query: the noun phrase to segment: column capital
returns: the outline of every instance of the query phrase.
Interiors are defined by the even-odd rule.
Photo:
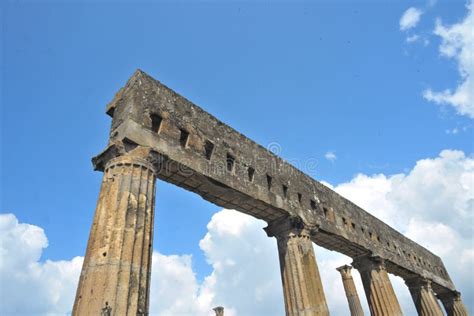
[[[294,237],[299,236],[308,238],[317,231],[317,227],[310,227],[304,223],[301,217],[297,216],[288,216],[268,223],[268,226],[264,228],[265,231],[269,237],[275,237],[279,238],[284,237]]]
[[[132,157],[138,159],[145,160],[151,163],[156,166],[159,166],[164,163],[165,157],[157,152],[147,147],[141,146],[126,137],[121,140],[116,140],[108,145],[106,149],[96,156],[92,158],[92,163],[94,167],[94,170],[100,171],[104,171],[109,163],[116,159],[120,159],[122,157]]]
[[[449,301],[461,301],[461,293],[457,291],[450,291],[446,292],[437,294],[437,298],[441,300],[442,302]]]
[[[344,265],[337,268],[335,269],[340,272],[341,276],[344,278],[352,278],[351,272],[352,268],[352,266],[348,265]]]
[[[151,170],[156,176],[156,169],[152,163],[146,159],[139,157],[127,155],[122,155],[124,156],[119,156],[111,159],[107,163],[104,170],[106,173],[110,171],[116,167],[124,165],[127,166],[132,166],[145,168]]]
[[[444,306],[448,316],[467,316],[468,314],[467,310],[463,302],[462,301],[460,292],[456,291],[446,291],[448,292],[443,292],[438,294],[437,297],[440,299]]]
[[[212,309],[215,311],[215,315],[218,316],[224,316],[224,307],[220,306],[218,306]]]
[[[366,254],[358,257],[353,258],[352,266],[358,270],[360,271],[375,270],[379,271],[381,270],[385,270],[385,260],[379,256],[375,256],[370,254]]]
[[[421,289],[425,288],[427,289],[431,289],[431,281],[428,279],[422,276],[417,275],[409,278],[405,278],[405,282],[408,287],[412,289]]]

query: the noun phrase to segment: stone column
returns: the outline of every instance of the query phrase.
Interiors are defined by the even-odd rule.
[[[447,314],[449,316],[467,316],[468,314],[467,310],[461,299],[461,296],[459,292],[455,291],[451,292],[448,292],[440,294],[438,294],[438,298],[440,299],[444,306]]]
[[[352,267],[348,265],[344,265],[336,269],[341,273],[341,275],[345,292],[349,305],[350,313],[351,311],[351,316],[363,316],[364,314],[357,292],[354,281],[352,277],[351,272]]]
[[[155,179],[155,171],[152,164],[145,160],[128,156],[123,156],[110,160],[105,167],[101,188],[77,291],[72,315],[148,315],[153,231]]]
[[[407,279],[405,281],[408,287],[417,310],[419,316],[444,316],[444,313],[443,313],[436,297],[431,287],[431,282],[425,278],[417,276],[413,278]]]
[[[384,265],[384,261],[380,257],[363,256],[354,259],[352,266],[356,268],[360,273],[371,314],[374,316],[398,316],[403,315],[401,308],[394,291]]]
[[[276,223],[270,224],[265,230],[270,237],[276,237],[278,246],[281,274],[284,294],[286,314],[288,316],[302,316],[329,315],[328,309],[317,265],[313,246],[309,232],[304,226],[301,220],[293,218],[286,218]]]

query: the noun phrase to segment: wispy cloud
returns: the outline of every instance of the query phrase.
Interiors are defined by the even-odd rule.
[[[446,134],[452,134],[454,135],[459,133],[459,129],[458,128],[455,128],[451,129],[446,129]]]
[[[406,42],[408,43],[412,43],[417,41],[420,37],[419,36],[415,34],[416,35],[409,36],[406,38]]]
[[[401,32],[402,31],[406,31],[410,29],[415,27],[419,22],[422,14],[423,14],[423,11],[414,7],[411,7],[405,11],[400,19],[399,24]]]
[[[467,16],[460,22],[451,26],[444,26],[439,18],[437,21],[434,34],[440,37],[442,42],[439,48],[441,56],[455,59],[458,64],[458,69],[461,79],[460,83],[454,90],[448,89],[436,92],[431,89],[426,89],[423,93],[424,98],[437,104],[444,104],[454,107],[458,114],[474,118],[474,30],[474,0],[467,5],[468,12]]]
[[[324,156],[326,160],[333,162],[337,159],[337,157],[335,153],[331,151],[327,151],[329,152],[326,152]]]

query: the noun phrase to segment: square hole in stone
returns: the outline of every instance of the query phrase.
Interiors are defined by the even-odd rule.
[[[180,139],[179,139],[181,147],[185,148],[187,145],[189,136],[189,132],[183,129],[180,129]]]
[[[204,146],[204,150],[206,159],[209,160],[211,159],[214,149],[214,144],[208,140],[206,140]]]
[[[159,115],[155,114],[151,114],[150,116],[152,124],[152,128],[151,128],[153,132],[158,133],[160,132],[160,130],[162,122],[162,117]]]
[[[267,186],[268,190],[270,190],[272,186],[272,178],[271,176],[267,174],[266,179],[267,177]]]
[[[227,154],[226,161],[227,171],[232,172],[234,170],[235,158],[235,157],[228,153]]]
[[[256,170],[252,167],[248,167],[248,171],[247,169],[248,175],[248,180],[251,182],[253,182],[255,171]]]

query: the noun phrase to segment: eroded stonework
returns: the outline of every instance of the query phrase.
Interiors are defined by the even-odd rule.
[[[304,281],[290,282],[290,277],[309,278],[307,289],[292,303],[292,298],[285,293],[287,315],[325,315],[327,309],[311,242],[354,258],[374,258],[383,262],[383,270],[367,270],[355,261],[357,268],[368,273],[367,282],[377,296],[379,284],[386,285],[386,273],[392,273],[407,280],[419,276],[428,281],[432,290],[454,314],[464,307],[440,258],[341,196],[225,124],[143,72],[138,70],[117,94],[105,111],[113,118],[109,141],[105,150],[92,160],[96,169],[105,172],[73,311],[76,315],[95,315],[107,313],[111,315],[148,314],[150,268],[155,178],[176,184],[219,206],[240,211],[266,221],[278,242],[284,291],[292,291]],[[299,233],[289,238],[288,231],[276,234],[273,230],[282,223],[298,223]],[[392,312],[398,315],[398,308],[394,302]],[[299,270],[292,268],[295,263]]]
[[[109,161],[106,166],[104,173],[101,190],[80,279],[73,310],[73,315],[147,315],[149,302],[149,280],[151,268],[155,174],[155,169],[152,164],[138,157],[128,156],[120,156]]]

